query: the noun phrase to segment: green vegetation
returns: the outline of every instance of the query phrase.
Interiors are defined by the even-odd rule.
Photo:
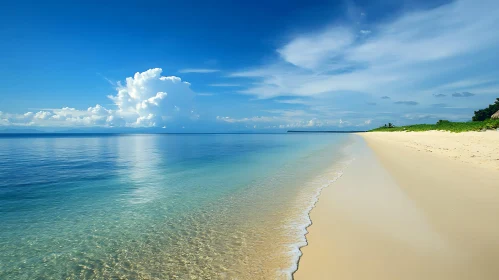
[[[499,119],[489,119],[484,121],[466,122],[452,122],[444,120],[440,120],[435,124],[420,124],[404,126],[392,127],[385,126],[371,130],[372,131],[417,131],[442,130],[446,131],[455,132],[476,131],[480,131],[484,129],[495,129],[499,128]]]
[[[498,111],[499,111],[499,98],[497,98],[494,104],[489,105],[489,107],[484,109],[479,110],[474,112],[474,116],[472,118],[473,121],[483,121],[487,119],[490,119],[492,115]]]
[[[395,126],[391,123],[386,124],[383,126],[369,131],[412,131],[416,132],[423,131],[438,130],[454,132],[479,131],[491,129],[499,129],[499,119],[491,119],[492,115],[499,110],[499,97],[497,100],[487,108],[481,110],[475,111],[475,115],[473,117],[471,122],[452,122],[445,120],[440,120],[435,124],[420,124],[404,126]]]

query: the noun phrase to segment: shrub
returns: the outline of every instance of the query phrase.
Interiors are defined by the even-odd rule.
[[[371,130],[372,131],[421,131],[438,130],[455,132],[476,131],[480,131],[484,129],[499,129],[499,119],[488,119],[484,121],[462,122],[452,122],[444,120],[439,120],[435,125],[429,124],[420,124],[404,126],[394,127],[389,127],[386,125],[382,127]]]
[[[436,124],[437,125],[441,125],[448,124],[451,122],[447,120],[439,120]]]
[[[487,119],[490,119],[493,114],[498,111],[499,111],[499,98],[497,98],[494,104],[489,105],[489,107],[484,109],[479,110],[474,112],[474,116],[472,118],[473,121],[483,121]]]

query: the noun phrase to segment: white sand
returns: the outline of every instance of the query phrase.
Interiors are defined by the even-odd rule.
[[[499,131],[453,133],[438,131],[429,131],[427,132],[397,132],[388,134],[385,132],[374,132],[363,134],[366,139],[374,141],[381,141],[397,145],[401,145],[419,151],[427,153],[432,153],[477,166],[499,170]]]
[[[495,279],[499,279],[499,209],[499,173],[493,155],[488,155],[488,151],[498,151],[499,141],[488,143],[499,136],[496,132],[485,133],[455,134],[439,132],[417,133],[372,133],[362,134],[369,147],[359,138],[358,146],[359,156],[336,183],[324,190],[316,207],[311,213],[312,225],[307,236],[309,245],[303,248],[303,255],[294,279]]]

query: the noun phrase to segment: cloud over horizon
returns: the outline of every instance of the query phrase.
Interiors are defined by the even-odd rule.
[[[98,104],[85,110],[68,107],[57,109],[46,109],[36,112],[29,112],[22,114],[12,114],[0,112],[0,124],[6,126],[36,126],[59,127],[90,127],[94,126],[109,127],[152,127],[165,126],[168,122],[182,118],[197,118],[190,106],[195,94],[190,88],[190,84],[175,76],[161,76],[162,68],[154,68],[141,73],[137,72],[133,77],[127,77],[125,85],[117,83],[117,94],[107,96],[113,102],[116,108],[108,109]]]
[[[249,26],[244,20],[233,30],[226,30],[230,36],[220,36],[220,28],[208,29],[206,36],[190,36],[199,30],[188,29],[182,45],[171,44],[166,53],[163,45],[149,44],[150,52],[119,65],[112,65],[115,61],[109,60],[95,68],[90,61],[72,81],[71,75],[57,83],[44,85],[43,92],[53,98],[38,97],[37,84],[33,82],[33,88],[25,109],[22,97],[12,96],[23,90],[10,91],[20,73],[11,74],[4,89],[5,99],[20,105],[12,109],[4,105],[0,114],[0,126],[61,127],[125,127],[130,128],[188,126],[194,131],[199,130],[283,129],[295,127],[319,127],[323,128],[373,126],[388,122],[431,122],[436,118],[455,120],[469,119],[475,110],[486,106],[496,98],[499,91],[499,58],[496,54],[499,46],[499,19],[499,1],[483,0],[479,6],[473,0],[455,0],[440,4],[425,5],[419,2],[410,7],[398,4],[383,11],[369,5],[357,8],[353,3],[344,9],[336,3],[329,4],[336,9],[330,16],[314,20],[313,25],[309,18],[286,23],[282,26],[262,21],[260,26]],[[93,85],[85,69],[123,78],[132,73],[129,69],[147,70],[135,74],[121,83],[109,79],[101,74],[98,81],[106,80],[116,89],[108,98],[109,102],[103,101],[109,86]],[[164,72],[181,73],[182,78],[175,76],[162,76],[162,68],[138,68],[159,61],[168,63]],[[256,31],[243,38],[233,35],[241,26]],[[83,95],[92,90],[84,108],[77,106]],[[55,76],[39,74],[32,79],[40,83]],[[132,44],[126,53],[135,53],[143,48]],[[165,35],[160,42],[172,42],[172,38]],[[74,87],[79,81],[87,87],[81,89]],[[28,109],[37,106],[36,100],[41,101],[39,106],[47,109]],[[55,72],[65,69],[60,64]],[[22,89],[29,92],[29,87],[23,85]],[[183,80],[185,75],[192,84]],[[229,22],[238,20],[230,17]],[[101,54],[100,59],[109,57]]]

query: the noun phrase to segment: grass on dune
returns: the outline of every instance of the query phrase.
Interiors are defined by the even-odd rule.
[[[480,131],[484,129],[499,129],[499,119],[490,119],[483,121],[459,122],[452,122],[443,120],[439,121],[435,124],[421,124],[404,126],[390,127],[380,127],[369,131],[375,132],[382,131],[390,132],[395,131],[411,131],[416,132],[423,131],[438,130],[454,132]]]

